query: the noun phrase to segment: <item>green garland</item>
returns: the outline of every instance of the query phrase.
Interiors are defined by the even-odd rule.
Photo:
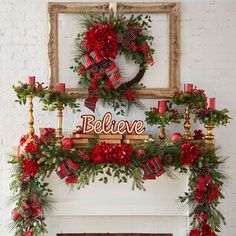
[[[221,125],[226,126],[231,118],[227,115],[228,111],[226,108],[222,110],[210,109],[199,109],[195,111],[195,121],[198,120],[202,123],[206,125],[214,125],[218,126]]]
[[[148,125],[152,126],[154,125],[158,125],[159,128],[164,128],[171,123],[179,123],[179,121],[183,118],[183,114],[178,113],[178,111],[177,110],[170,107],[169,106],[167,110],[164,114],[160,114],[156,108],[151,108],[150,111],[146,111],[145,113],[146,117],[145,121],[146,121]]]
[[[12,163],[16,170],[12,176],[11,188],[17,200],[15,211],[20,215],[14,221],[13,227],[17,235],[23,235],[23,232],[31,231],[34,236],[41,235],[46,232],[46,228],[44,212],[47,209],[51,209],[51,197],[52,193],[43,179],[54,171],[60,172],[65,165],[69,159],[70,163],[72,169],[67,169],[69,175],[65,176],[67,184],[75,184],[78,189],[82,188],[94,181],[96,178],[106,184],[111,176],[118,179],[118,183],[127,183],[130,178],[133,182],[133,188],[145,190],[144,183],[146,177],[156,177],[166,172],[168,176],[173,177],[175,171],[182,173],[190,173],[189,185],[189,189],[184,196],[180,197],[180,202],[185,202],[190,209],[190,216],[193,216],[192,226],[200,229],[202,224],[207,222],[215,233],[219,231],[221,222],[225,223],[224,217],[217,208],[220,199],[223,198],[222,189],[226,177],[220,168],[224,164],[220,157],[218,157],[213,149],[209,149],[204,143],[197,144],[180,142],[174,143],[168,141],[161,143],[153,141],[148,141],[140,146],[125,145],[123,150],[130,153],[129,160],[123,164],[114,162],[116,156],[110,156],[106,163],[102,162],[97,162],[96,156],[100,151],[107,150],[112,150],[119,146],[104,143],[100,144],[95,143],[87,148],[75,148],[70,138],[65,138],[61,144],[56,142],[46,143],[38,142],[36,136],[36,146],[32,143],[27,143],[27,138],[25,135],[21,140],[21,145],[18,153],[18,157],[13,157]],[[204,178],[209,175],[210,181],[209,186],[217,186],[217,194],[209,201],[204,199],[199,202],[196,201],[195,191],[199,186],[200,182],[199,178]],[[33,202],[38,201],[40,205],[39,209],[36,209],[36,216],[32,218],[32,211],[26,212],[24,207],[29,205],[29,199]],[[160,161],[156,171],[147,176],[146,167],[157,162],[151,162],[156,158]],[[23,161],[32,159],[37,161],[39,168],[35,171],[35,166],[28,168],[24,166]],[[198,216],[203,215],[208,218],[203,223],[199,223]],[[206,189],[202,191],[210,196],[211,190]],[[186,156],[186,150],[191,150],[192,154]],[[26,181],[26,172],[30,175]],[[115,155],[117,151],[112,153]]]
[[[41,100],[38,100],[43,103],[43,110],[48,111],[54,111],[57,109],[59,104],[63,105],[64,107],[68,107],[72,109],[75,113],[80,111],[80,105],[78,101],[79,97],[80,98],[79,94],[75,94],[71,95],[66,93],[64,94],[61,93],[56,91],[51,91],[46,88],[48,87],[43,87],[43,82],[42,84],[38,83],[36,85],[32,86],[19,82],[19,85],[14,85],[13,88],[16,93],[17,97],[18,98],[14,101],[22,105],[25,105],[27,101],[27,97],[30,95],[33,95],[33,97],[37,97]]]

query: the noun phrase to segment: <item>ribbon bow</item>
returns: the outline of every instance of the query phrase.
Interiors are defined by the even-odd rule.
[[[117,89],[122,85],[123,81],[123,79],[120,73],[118,68],[115,64],[114,62],[109,61],[111,63],[103,63],[108,61],[107,59],[101,56],[97,51],[94,51],[89,54],[84,55],[81,59],[81,62],[85,68],[85,69],[89,69],[96,65],[105,67],[104,72],[109,80],[112,86],[116,89]],[[89,91],[88,97],[85,100],[85,106],[94,112],[96,107],[96,104],[99,98],[99,94],[97,89],[95,89],[90,86]]]
[[[61,179],[65,178],[66,176],[66,182],[67,184],[72,183],[76,183],[78,179],[78,175],[75,174],[76,170],[79,168],[79,164],[75,163],[70,159],[68,159],[62,163],[59,167],[59,168],[56,172]]]
[[[153,158],[149,160],[144,164],[143,163],[144,175],[144,179],[156,179],[156,177],[158,177],[162,175],[165,171],[163,168],[163,164],[160,159],[159,156],[154,156]]]

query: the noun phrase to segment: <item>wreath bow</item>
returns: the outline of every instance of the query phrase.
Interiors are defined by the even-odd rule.
[[[96,51],[93,51],[89,54],[84,55],[81,59],[81,63],[82,63],[86,70],[92,69],[95,67],[93,66],[101,67],[101,65],[105,65],[104,72],[109,80],[110,84],[116,89],[117,89],[122,85],[123,81],[123,79],[120,73],[118,68],[115,63],[109,60],[108,59],[109,63],[103,63],[107,61],[107,59],[102,56]],[[98,89],[96,89],[91,86],[90,85],[88,97],[85,100],[85,106],[91,110],[93,111],[95,110],[97,101],[98,101],[99,97]]]

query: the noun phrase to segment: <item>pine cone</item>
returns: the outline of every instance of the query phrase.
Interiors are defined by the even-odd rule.
[[[205,156],[207,152],[206,148],[202,147],[199,149],[199,155],[201,156]]]
[[[203,212],[204,206],[203,204],[199,204],[195,207],[194,212],[196,214],[201,214],[199,213]]]
[[[171,164],[173,161],[173,156],[170,154],[165,154],[163,160],[165,164]]]
[[[118,43],[122,43],[123,39],[123,34],[124,33],[121,32],[117,33],[117,41]]]
[[[209,170],[208,167],[204,166],[200,168],[200,174],[203,176],[207,176],[209,174]]]
[[[26,181],[22,181],[20,184],[20,189],[23,193],[24,192],[27,190],[28,186],[28,182]]]
[[[126,33],[126,37],[131,41],[135,39],[136,37],[136,33],[135,35],[134,31],[129,31]]]
[[[130,47],[130,43],[131,43],[129,39],[125,38],[124,38],[122,42],[122,45],[125,49],[129,49]]]

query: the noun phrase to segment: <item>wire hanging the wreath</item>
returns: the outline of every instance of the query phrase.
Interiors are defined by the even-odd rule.
[[[117,15],[115,18],[107,14],[100,15],[87,15],[82,18],[82,23],[86,31],[79,34],[75,40],[78,52],[75,58],[75,66],[70,67],[80,76],[79,86],[84,87],[88,87],[89,94],[85,101],[85,106],[95,112],[97,102],[100,98],[103,104],[111,105],[118,114],[125,114],[124,108],[128,107],[132,104],[141,105],[137,100],[138,96],[137,92],[144,86],[140,82],[145,72],[149,65],[153,65],[153,56],[154,50],[152,46],[153,37],[147,33],[151,27],[150,25],[151,19],[148,15],[144,17],[141,15],[136,16],[132,15],[128,19],[122,15]],[[119,69],[114,62],[118,54],[125,56],[127,60],[132,60],[135,64],[139,64],[139,71],[135,77],[128,82],[124,82]]]

